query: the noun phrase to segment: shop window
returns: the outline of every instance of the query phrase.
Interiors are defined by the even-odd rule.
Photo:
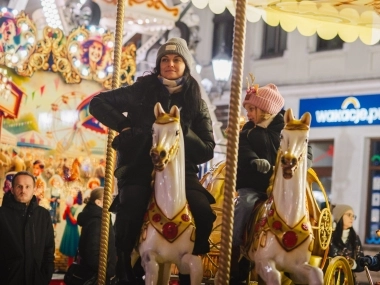
[[[330,40],[325,40],[317,36],[317,51],[327,51],[331,50],[342,49],[343,47],[343,40],[338,36]]]
[[[264,23],[263,44],[262,58],[278,57],[282,57],[286,48],[287,36],[287,32],[286,32],[279,26],[274,27]]]
[[[370,153],[368,181],[368,190],[367,211],[367,215],[366,228],[366,244],[380,244],[380,239],[375,232],[380,228],[380,138],[378,139],[372,139],[370,143]]]
[[[333,140],[326,140],[322,141],[315,141],[309,142],[313,150],[313,163],[312,167],[315,171],[317,173],[318,177],[321,182],[328,197],[330,196],[331,192],[332,172],[333,158],[334,148],[334,144]],[[314,195],[320,207],[324,208],[325,204],[325,199],[322,191],[316,183],[313,183],[313,189]]]

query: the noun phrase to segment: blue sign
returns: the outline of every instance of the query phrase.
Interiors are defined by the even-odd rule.
[[[306,112],[311,112],[312,117],[311,127],[351,126],[364,125],[380,125],[380,94],[371,95],[349,96],[326,98],[304,99],[300,100],[300,109],[299,114],[301,115]]]

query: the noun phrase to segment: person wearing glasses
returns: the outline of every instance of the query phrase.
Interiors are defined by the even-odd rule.
[[[343,204],[338,204],[333,208],[332,212],[335,224],[335,228],[332,235],[331,242],[329,250],[329,256],[332,257],[339,256],[343,256],[347,258],[351,267],[355,279],[356,279],[354,272],[360,272],[364,271],[364,267],[356,262],[357,259],[364,256],[360,239],[356,233],[353,227],[353,223],[357,216],[355,215],[353,210],[351,206]],[[355,280],[355,284],[358,284],[356,280]]]

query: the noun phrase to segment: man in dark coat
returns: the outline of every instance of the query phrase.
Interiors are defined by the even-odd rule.
[[[12,182],[12,190],[4,196],[2,207],[0,207],[0,285],[48,285],[52,277],[54,269],[54,254],[55,248],[53,227],[49,211],[38,205],[36,197],[33,194],[36,188],[35,179],[31,173],[25,171],[21,171],[14,175]]]

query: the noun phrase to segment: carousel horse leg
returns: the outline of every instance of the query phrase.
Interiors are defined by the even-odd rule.
[[[307,279],[308,280],[308,284],[311,285],[322,285],[323,283],[323,273],[321,269],[317,267],[312,266],[306,263],[299,266],[297,266],[297,270],[296,274],[291,274],[290,276],[292,280],[295,284],[301,283],[305,283]]]
[[[189,274],[179,274],[180,285],[197,285],[201,284],[203,276],[203,270],[202,266],[201,257],[196,255],[189,254],[185,254],[182,258],[181,260],[181,264],[180,271],[186,271],[191,273]]]
[[[143,267],[145,271],[145,284],[149,285],[153,285],[157,284],[159,271],[159,265],[156,260],[158,259],[158,257],[156,253],[152,252],[145,252],[141,257]]]
[[[272,260],[261,260],[255,264],[255,269],[256,267],[257,272],[263,280],[264,280],[265,284],[277,285],[281,285],[281,273],[276,269],[276,265],[274,261]]]

